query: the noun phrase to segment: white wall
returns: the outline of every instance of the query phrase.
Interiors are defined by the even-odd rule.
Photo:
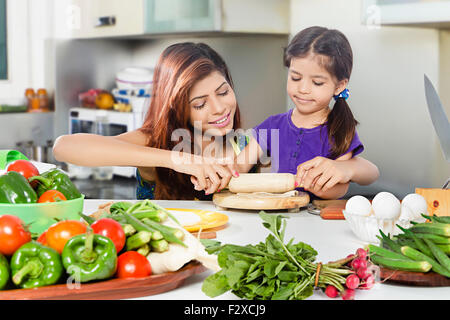
[[[291,31],[292,35],[309,26],[319,25],[340,30],[347,36],[352,46],[354,55],[354,66],[349,85],[351,95],[348,102],[360,124],[357,130],[366,149],[362,156],[372,161],[379,167],[381,174],[380,179],[370,187],[359,188],[365,192],[369,188],[390,191],[400,196],[414,191],[415,187],[440,187],[450,175],[450,165],[443,165],[443,157],[438,145],[438,141],[427,110],[424,92],[423,79],[424,72],[437,86],[439,81],[439,31],[434,29],[394,27],[369,28],[361,24],[361,0],[336,0],[332,1],[320,0],[311,1],[305,0],[291,0]]]

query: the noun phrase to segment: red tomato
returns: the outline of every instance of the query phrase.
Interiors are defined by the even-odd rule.
[[[123,249],[126,241],[126,237],[122,227],[118,222],[110,218],[103,218],[94,222],[91,226],[95,234],[99,234],[103,236],[107,237],[112,240],[116,248],[116,251],[119,252]]]
[[[48,246],[46,238],[46,231],[44,232],[38,237],[37,242],[41,243],[43,245]]]
[[[31,234],[24,226],[23,221],[19,218],[15,216],[9,215],[0,215],[0,253],[1,253],[7,256],[11,255],[19,248],[24,244],[31,241]]]
[[[39,175],[39,172],[37,168],[30,162],[26,160],[15,160],[8,165],[7,170],[8,171],[15,171],[20,173],[27,179],[31,177]]]
[[[119,256],[118,259],[116,276],[119,278],[134,278],[145,277],[151,275],[152,271],[150,263],[146,257],[135,251],[127,251]]]
[[[52,248],[61,253],[67,241],[74,236],[80,234],[86,233],[87,229],[86,224],[80,221],[76,220],[64,220],[56,223],[51,226],[47,229],[46,234],[47,245]]]
[[[47,190],[39,197],[38,202],[38,203],[55,202],[61,201],[65,201],[67,200],[63,193],[57,190]]]

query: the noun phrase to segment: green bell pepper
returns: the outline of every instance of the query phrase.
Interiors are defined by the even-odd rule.
[[[63,267],[60,256],[57,251],[49,247],[44,246],[36,241],[31,241],[21,246],[12,256],[10,264],[13,283],[22,288],[32,288],[50,285],[57,283],[63,274]]]
[[[0,252],[0,290],[1,290],[8,284],[10,273],[8,262],[8,261],[5,256],[3,256]]]
[[[27,179],[19,173],[14,171],[10,171],[0,176],[0,203],[37,203],[37,195],[35,191],[31,186]]]
[[[39,197],[47,190],[57,190],[61,192],[66,198],[68,200],[76,199],[81,197],[81,193],[79,191],[70,179],[69,176],[59,169],[55,168],[47,171],[37,176],[29,178],[29,183],[36,180],[40,183],[37,188],[37,193]]]
[[[89,227],[87,233],[74,236],[67,241],[62,252],[62,261],[67,273],[71,275],[75,281],[81,282],[85,282],[110,278],[115,274],[117,267],[117,255],[115,245],[109,238],[94,233]]]

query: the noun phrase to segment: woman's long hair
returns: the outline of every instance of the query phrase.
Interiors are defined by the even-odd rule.
[[[324,68],[339,81],[350,78],[353,64],[353,53],[349,42],[343,33],[339,31],[316,26],[304,29],[293,38],[285,50],[284,57],[284,63],[286,67],[290,67],[291,59],[306,57],[311,53],[328,57],[322,60]],[[357,122],[354,117],[349,106],[344,98],[338,98],[327,118],[328,138],[332,147],[331,154],[331,158],[335,159],[347,151],[353,139],[355,133]]]
[[[207,45],[202,43],[185,42],[172,45],[165,49],[161,55],[154,72],[153,85],[150,106],[143,125],[140,130],[148,136],[147,146],[171,151],[180,141],[172,141],[172,133],[178,129],[183,129],[190,134],[190,149],[193,154],[193,134],[194,130],[190,122],[190,114],[189,95],[192,88],[196,82],[203,79],[215,71],[220,72],[233,89],[232,78],[224,61],[219,54]],[[204,199],[204,193],[195,190],[189,176],[166,168],[156,168],[156,178],[155,199],[180,199],[191,200],[195,198]],[[234,120],[234,129],[240,128],[240,117],[239,108],[237,105]]]

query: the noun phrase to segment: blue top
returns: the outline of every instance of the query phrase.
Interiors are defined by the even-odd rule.
[[[156,184],[154,181],[147,181],[143,179],[140,175],[138,170],[136,168],[136,178],[138,182],[136,192],[136,198],[139,200],[150,199],[154,199],[155,188]],[[238,153],[247,145],[249,141],[249,137],[244,135],[240,135],[237,137],[237,141],[231,140],[230,141],[232,145],[235,152]]]
[[[288,112],[271,116],[255,127],[254,128],[253,135],[263,150],[265,155],[270,158],[271,164],[271,171],[281,173],[291,173],[295,175],[297,172],[297,166],[304,162],[312,159],[317,156],[321,156],[327,158],[331,158],[332,149],[328,138],[327,125],[326,123],[313,128],[298,128],[292,121],[291,117],[293,109]],[[361,153],[364,149],[356,131],[348,150],[338,157],[352,151],[352,157]],[[298,190],[304,191],[301,187]]]

